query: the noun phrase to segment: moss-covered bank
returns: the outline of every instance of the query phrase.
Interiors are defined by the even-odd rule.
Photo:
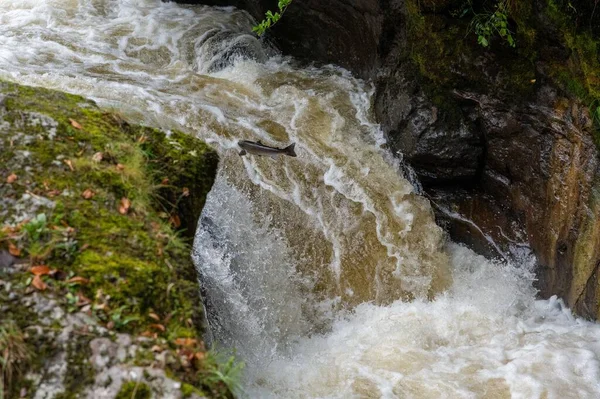
[[[116,332],[145,337],[147,350],[136,355],[136,366],[150,365],[156,353],[169,353],[172,360],[164,365],[168,375],[186,383],[186,396],[198,389],[210,396],[225,397],[230,395],[226,386],[214,378],[215,362],[205,352],[200,335],[202,315],[195,270],[189,255],[195,224],[214,179],[218,160],[216,153],[199,140],[177,132],[166,133],[146,127],[131,125],[115,114],[102,111],[92,102],[82,97],[0,81],[0,256],[0,295],[1,325],[13,323],[23,332],[39,324],[37,312],[24,298],[42,295],[69,314],[80,314],[110,337]],[[70,342],[66,356],[69,369],[66,374],[74,383],[65,380],[63,397],[77,397],[94,378],[92,367],[80,365],[87,362],[90,342],[96,333],[82,334],[80,342]],[[24,333],[31,353],[30,372],[42,372],[57,351],[51,342],[46,346],[31,334]],[[22,374],[8,388],[13,395],[24,389],[30,395],[36,390],[32,381]],[[61,328],[61,322],[52,322],[49,327]]]

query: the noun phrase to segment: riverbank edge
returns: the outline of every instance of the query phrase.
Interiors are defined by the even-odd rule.
[[[202,343],[203,317],[196,272],[190,257],[191,240],[207,194],[214,182],[218,161],[218,155],[201,140],[179,132],[167,132],[128,123],[117,113],[104,111],[91,101],[79,96],[0,81],[0,264],[0,385],[0,397],[136,397],[231,397],[232,372],[240,369],[231,362],[218,362]]]

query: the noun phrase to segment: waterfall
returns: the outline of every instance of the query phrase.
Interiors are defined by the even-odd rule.
[[[535,300],[531,259],[525,257],[513,263],[488,260],[461,246],[449,242],[435,222],[429,202],[415,191],[396,157],[385,150],[385,138],[370,113],[373,86],[336,67],[298,67],[291,58],[282,57],[251,34],[252,19],[236,9],[178,5],[157,0],[5,0],[0,3],[0,78],[84,95],[134,121],[168,130],[177,129],[204,139],[220,153],[220,163],[216,183],[210,193],[198,227],[192,254],[198,270],[214,346],[234,351],[247,364],[241,396],[252,398],[600,398],[600,326],[574,317],[559,299]],[[239,157],[237,140],[252,140],[279,147],[295,142],[298,158]]]

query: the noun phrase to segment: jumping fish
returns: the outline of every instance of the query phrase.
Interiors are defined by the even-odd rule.
[[[238,142],[238,146],[242,149],[239,153],[240,157],[249,154],[274,157],[280,155],[287,155],[293,157],[297,156],[294,149],[296,143],[293,143],[286,147],[281,149],[273,147],[268,146],[263,144],[260,141],[256,142],[244,140]]]

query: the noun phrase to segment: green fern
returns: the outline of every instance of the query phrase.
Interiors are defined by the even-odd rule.
[[[274,13],[270,10],[265,13],[265,18],[259,24],[255,25],[252,29],[257,35],[262,36],[265,32],[279,21],[289,5],[291,4],[292,0],[279,0],[278,5],[279,11]]]

